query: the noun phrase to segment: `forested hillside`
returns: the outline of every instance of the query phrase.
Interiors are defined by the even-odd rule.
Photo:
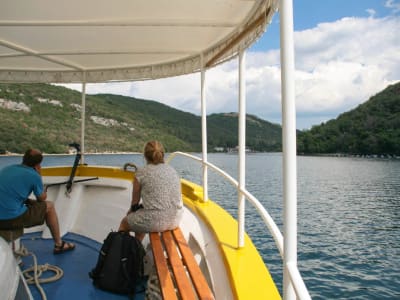
[[[342,114],[335,119],[314,127],[310,130],[298,133],[298,152],[306,154],[329,153],[340,153],[366,155],[377,154],[393,155],[400,156],[400,82],[388,87],[351,111]]]
[[[87,95],[86,104],[86,130],[85,151],[90,152],[124,152],[141,151],[145,142],[151,139],[158,139],[163,142],[168,152],[179,150],[197,152],[201,151],[201,120],[199,116],[172,108],[154,101],[109,94]],[[36,147],[47,153],[67,153],[70,142],[79,142],[81,133],[81,96],[79,92],[58,86],[43,84],[0,84],[0,153],[22,153],[27,147]],[[400,82],[388,87],[351,111],[342,114],[337,118],[305,131],[298,131],[298,154],[329,154],[336,153],[368,155],[375,154],[400,155]],[[237,147],[238,116],[235,112],[208,115],[208,150],[229,149]],[[246,145],[253,151],[281,151],[281,127],[258,118],[252,115],[247,115]]]
[[[281,151],[282,130],[280,125],[272,124],[266,121],[260,119],[252,115],[247,115],[246,120],[246,129],[247,135],[246,139],[248,148],[254,151],[261,151],[268,152]],[[207,119],[209,123],[208,128],[211,130],[208,138],[208,144],[212,147],[218,147],[233,148],[238,145],[238,140],[237,136],[238,130],[238,115],[235,113],[227,113],[223,114],[211,114]]]
[[[90,152],[123,152],[142,151],[143,144],[150,139],[160,139],[164,144],[167,151],[201,151],[201,121],[200,117],[190,113],[180,111],[154,101],[122,96],[106,94],[88,95],[86,99],[86,128],[85,151]],[[0,84],[0,127],[2,133],[0,139],[0,153],[12,152],[21,154],[27,147],[36,147],[47,153],[66,153],[70,142],[79,142],[81,133],[80,121],[81,117],[81,96],[79,92],[58,86],[43,84]],[[281,129],[279,125],[275,125],[253,116],[247,116],[247,146],[251,149],[261,151],[281,151]],[[214,147],[235,147],[237,143],[237,114],[229,114],[209,115],[208,132],[209,151],[213,151]]]

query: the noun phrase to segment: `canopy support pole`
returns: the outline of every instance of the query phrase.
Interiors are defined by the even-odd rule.
[[[205,74],[204,57],[201,53],[201,113],[202,135],[202,157],[203,165],[202,163],[203,169],[203,202],[208,201],[208,168],[206,164],[208,160],[207,157],[207,132],[206,99],[206,89]]]
[[[245,171],[246,163],[245,165],[246,156],[245,158],[246,144],[246,98],[245,75],[245,62],[246,54],[244,50],[240,48],[239,55],[239,125],[239,130],[238,134],[239,138],[239,147],[238,151],[239,155],[238,168],[239,172],[238,191],[238,247],[240,248],[244,247],[245,218],[245,195],[240,191],[245,190]]]
[[[85,144],[85,125],[86,105],[86,74],[84,71],[83,76],[82,88],[81,111],[81,155],[82,153],[81,160],[81,164],[84,164]]]
[[[283,151],[283,174],[284,226],[284,250],[283,283],[283,296],[284,300],[292,300],[296,299],[295,291],[290,279],[290,274],[288,268],[289,264],[297,266],[297,173],[296,150],[296,121],[295,98],[295,75],[293,29],[293,5],[292,0],[280,0],[280,28],[281,50],[281,79],[282,83],[281,87],[282,99],[282,129]]]

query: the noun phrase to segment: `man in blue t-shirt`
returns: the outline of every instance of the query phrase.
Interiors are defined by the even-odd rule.
[[[57,214],[53,202],[46,201],[47,195],[45,188],[44,190],[41,174],[41,163],[43,159],[42,153],[38,150],[34,149],[29,149],[24,153],[22,164],[18,164],[7,166],[0,170],[0,229],[11,229],[26,228],[46,223],[49,228],[55,243],[53,252],[56,254],[75,249],[75,245],[61,240]],[[35,196],[36,200],[27,198],[32,194]]]

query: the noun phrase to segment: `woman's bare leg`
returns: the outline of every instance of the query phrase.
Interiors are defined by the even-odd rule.
[[[139,233],[135,232],[135,236],[139,241],[143,241],[144,238],[146,233]]]
[[[130,227],[128,221],[127,222],[127,217],[124,217],[121,221],[118,231],[130,232],[128,231],[130,231]]]

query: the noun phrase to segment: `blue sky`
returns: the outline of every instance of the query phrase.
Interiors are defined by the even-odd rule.
[[[296,97],[297,129],[307,129],[335,118],[342,113],[351,110],[388,86],[400,80],[400,0],[294,0],[294,7],[296,83]],[[281,124],[279,34],[279,15],[276,14],[263,37],[246,53],[246,78],[247,112],[270,122]],[[200,115],[200,85],[199,73],[170,79],[129,83],[88,84],[87,93],[106,92],[159,101],[178,109]],[[233,112],[237,111],[237,60],[207,71],[207,113]]]
[[[396,7],[399,11],[400,1],[372,0],[293,0],[293,6],[294,26],[296,31],[314,28],[318,23],[333,22],[345,17],[356,17],[365,18],[371,16],[371,14],[378,18],[387,16],[393,14]],[[268,29],[263,39],[252,47],[256,51],[261,50],[277,48],[279,47],[279,15],[275,14],[272,25]]]

